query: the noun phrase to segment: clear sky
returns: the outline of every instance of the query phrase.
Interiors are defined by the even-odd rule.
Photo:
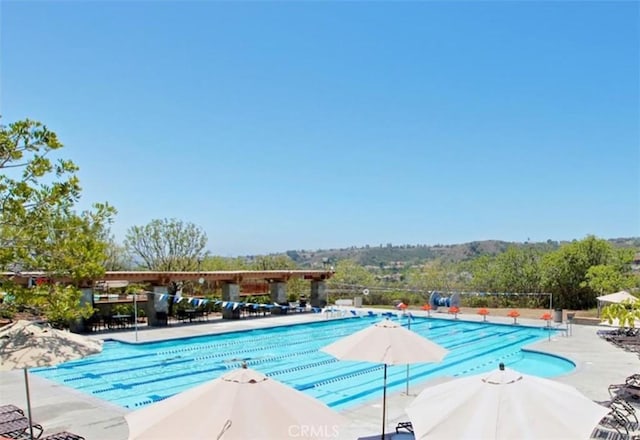
[[[635,1],[580,2],[453,2],[139,1],[2,1],[1,8],[1,111],[3,124],[27,117],[45,122],[66,144],[61,154],[81,166],[82,207],[105,200],[120,210],[112,230],[120,242],[128,228],[158,218],[177,218],[199,225],[207,232],[211,253],[225,256],[383,244],[446,244],[488,239],[515,241],[572,240],[592,233],[602,238],[640,236],[640,96],[639,3]]]

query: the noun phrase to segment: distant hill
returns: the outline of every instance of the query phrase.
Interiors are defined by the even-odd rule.
[[[346,259],[351,259],[364,266],[376,266],[381,267],[418,265],[430,261],[439,259],[445,262],[460,262],[473,259],[483,255],[493,256],[502,253],[510,246],[532,246],[543,251],[552,251],[558,248],[563,242],[549,240],[545,242],[530,243],[510,242],[495,240],[486,240],[452,245],[403,245],[397,246],[390,244],[383,245],[321,250],[289,250],[284,253],[303,268],[320,268],[332,266],[338,261]],[[640,249],[640,237],[608,239],[614,246]]]

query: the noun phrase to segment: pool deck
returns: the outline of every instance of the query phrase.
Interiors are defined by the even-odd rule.
[[[542,340],[525,348],[558,355],[571,359],[576,365],[576,369],[568,374],[553,379],[574,386],[589,398],[598,401],[609,400],[608,385],[623,382],[627,376],[640,372],[640,361],[637,354],[625,351],[597,336],[596,332],[604,327],[572,325],[569,333],[563,324],[565,331],[556,333],[550,340]],[[127,440],[128,430],[124,415],[130,411],[43,378],[31,374],[29,378],[33,419],[46,428],[43,436],[66,430],[82,435],[88,440]],[[137,342],[154,341],[209,334],[335,319],[338,314],[333,315],[304,313],[298,314],[239,320],[213,319],[205,323],[179,324],[161,328],[143,329],[137,332]],[[341,412],[351,422],[342,428],[338,440],[351,440],[368,438],[381,433],[381,400],[377,399]],[[393,432],[397,422],[409,420],[404,410],[421,390],[441,378],[433,381],[410,386],[408,397],[403,391],[387,395],[387,432]],[[11,403],[26,409],[26,403],[23,370],[0,373],[0,404]],[[136,341],[136,331],[118,331],[92,335],[98,338],[109,338],[131,342]],[[519,323],[526,325],[544,326],[544,321],[519,319]],[[512,318],[493,317],[488,321],[499,323],[512,323]],[[480,316],[459,315],[460,320],[479,321]],[[449,315],[437,313],[431,316],[446,319],[452,319]],[[419,316],[427,316],[423,313],[413,313]]]

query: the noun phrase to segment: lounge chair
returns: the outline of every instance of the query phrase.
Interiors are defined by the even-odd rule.
[[[615,440],[628,440],[629,436],[616,430],[609,429],[603,426],[597,426],[591,434],[590,439]]]
[[[617,396],[626,395],[634,399],[640,398],[640,386],[632,384],[613,384],[609,386],[608,390],[611,396]]]
[[[57,433],[53,434],[41,438],[38,440],[85,440],[85,438],[81,436],[67,431]]]
[[[24,411],[20,408],[14,405],[10,404],[6,404],[4,405],[0,405],[0,414],[13,413],[17,413],[23,415],[24,415]]]
[[[626,420],[631,430],[636,430],[640,425],[639,421],[635,412],[635,408],[621,396],[614,396],[611,400],[602,402],[596,402],[603,406],[610,408],[620,416]]]
[[[4,436],[14,438],[20,437],[29,434],[29,419],[18,413],[6,413],[0,415],[0,436]],[[31,422],[31,426],[34,431],[34,438],[39,438],[42,434],[44,430],[41,424]]]
[[[628,395],[633,398],[636,399],[640,398],[640,374],[634,374],[627,377],[624,383],[620,384],[613,384],[608,387],[609,394],[613,397],[617,395]]]
[[[396,433],[401,433],[399,432],[403,430],[406,431],[410,433],[414,433],[413,427],[411,421],[406,421],[408,422],[400,422],[397,424],[395,429]]]

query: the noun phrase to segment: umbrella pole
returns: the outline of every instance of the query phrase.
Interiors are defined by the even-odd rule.
[[[410,370],[410,366],[411,365],[407,364],[406,369],[406,395],[409,396],[409,392]],[[411,316],[407,316],[408,329],[410,330],[411,328]]]
[[[407,364],[406,369],[406,395],[409,396],[409,386],[410,374],[409,372],[410,368],[409,364]]]
[[[382,425],[382,434],[381,439],[384,440],[385,438],[386,413],[386,396],[387,374],[387,365],[385,362],[384,367],[384,376],[383,397],[383,404]]]
[[[26,366],[24,369],[24,375],[26,391],[27,408],[28,416],[29,429],[30,435],[30,440],[34,440],[32,421],[31,405],[29,388],[28,373]]]
[[[133,297],[134,307],[134,320],[135,338],[136,343],[138,340],[138,318],[137,307],[137,303],[136,299],[137,295],[134,291]]]

